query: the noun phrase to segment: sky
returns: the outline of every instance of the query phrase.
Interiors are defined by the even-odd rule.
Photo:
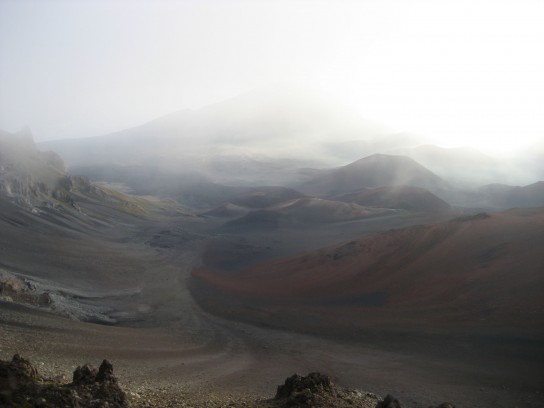
[[[544,1],[540,0],[373,0],[347,1],[254,0],[182,1],[94,0],[64,1],[43,0],[0,0],[0,128],[12,132],[29,125],[37,141],[100,135],[131,127],[184,108],[197,109],[253,90],[285,83],[316,89],[348,105],[368,119],[388,126],[392,131],[421,134],[443,146],[469,145],[489,151],[508,152],[544,139]]]

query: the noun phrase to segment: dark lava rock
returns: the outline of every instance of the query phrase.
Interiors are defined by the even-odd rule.
[[[295,374],[287,379],[283,385],[278,386],[277,392],[274,401],[276,407],[287,407],[342,408],[346,407],[363,408],[374,408],[378,401],[377,397],[372,394],[367,394],[339,387],[334,384],[329,376],[318,373],[310,373],[306,377]]]
[[[11,394],[16,390],[24,386],[30,382],[38,381],[39,377],[36,368],[32,366],[28,360],[22,358],[17,354],[15,354],[10,362],[0,360],[0,402],[3,402],[3,397]]]
[[[387,395],[383,401],[378,404],[377,408],[401,408],[401,406],[398,400],[391,395]]]
[[[15,355],[11,362],[0,360],[0,406],[13,407],[46,408],[61,407],[124,408],[129,406],[124,393],[117,384],[117,380],[113,374],[113,366],[105,359],[98,370],[87,364],[79,367],[74,371],[72,384],[63,384],[41,377],[29,361]]]
[[[88,385],[92,385],[95,381],[97,374],[97,370],[89,364],[85,364],[85,365],[77,367],[73,374],[73,378],[72,385],[77,386]]]
[[[325,393],[332,394],[334,390],[330,377],[319,373],[314,372],[305,377],[295,374],[285,380],[285,384],[277,387],[276,399],[287,398],[297,393],[299,393],[307,389],[311,393]]]
[[[103,383],[108,382],[117,383],[117,379],[114,377],[113,372],[113,367],[111,363],[107,360],[103,360],[103,361],[99,368],[98,373],[96,376],[96,382]]]

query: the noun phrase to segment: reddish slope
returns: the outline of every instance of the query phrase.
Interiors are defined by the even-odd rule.
[[[544,303],[542,295],[544,286],[544,209],[509,212],[465,219],[432,226],[419,226],[397,230],[289,259],[262,264],[236,274],[227,274],[202,270],[195,271],[195,293],[202,304],[213,310],[238,318],[292,328],[318,330],[322,328],[362,328],[376,325],[414,327],[448,327],[453,326],[473,327],[493,327],[500,330],[540,330],[544,321]]]

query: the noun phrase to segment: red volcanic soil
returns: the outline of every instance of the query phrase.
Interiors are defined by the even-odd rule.
[[[377,326],[398,328],[439,329],[463,328],[472,332],[541,334],[544,321],[544,303],[542,295],[544,287],[544,209],[531,209],[468,217],[430,226],[414,226],[315,251],[291,258],[263,263],[237,273],[198,269],[193,272],[193,292],[204,307],[219,314],[274,326],[313,331],[331,330],[336,333],[346,330],[353,331]]]
[[[449,204],[427,190],[422,188],[409,186],[396,186],[392,187],[383,187],[367,189],[356,193],[348,194],[336,198],[340,201],[356,203],[360,205],[374,207],[403,209],[415,211],[439,212],[452,210]]]

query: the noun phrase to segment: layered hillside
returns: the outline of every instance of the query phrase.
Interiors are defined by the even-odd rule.
[[[203,269],[194,272],[194,292],[201,303],[207,308],[223,315],[241,317],[253,322],[304,331],[356,333],[374,327],[391,328],[448,329],[457,328],[477,332],[484,329],[491,333],[541,332],[544,321],[544,311],[541,294],[544,286],[544,256],[540,247],[544,239],[544,210],[536,209],[466,217],[431,226],[416,226],[384,233],[290,258],[257,265],[238,273],[230,274]]]
[[[141,293],[147,270],[156,267],[155,249],[182,244],[190,238],[173,229],[162,228],[160,224],[173,220],[182,223],[193,219],[191,213],[171,199],[132,196],[119,192],[108,186],[91,183],[87,178],[66,173],[61,160],[53,153],[38,152],[29,131],[14,134],[0,132],[0,303],[8,302],[45,310],[72,318],[111,324],[119,318],[112,316],[112,304]],[[148,228],[156,228],[157,234],[148,234]]]

